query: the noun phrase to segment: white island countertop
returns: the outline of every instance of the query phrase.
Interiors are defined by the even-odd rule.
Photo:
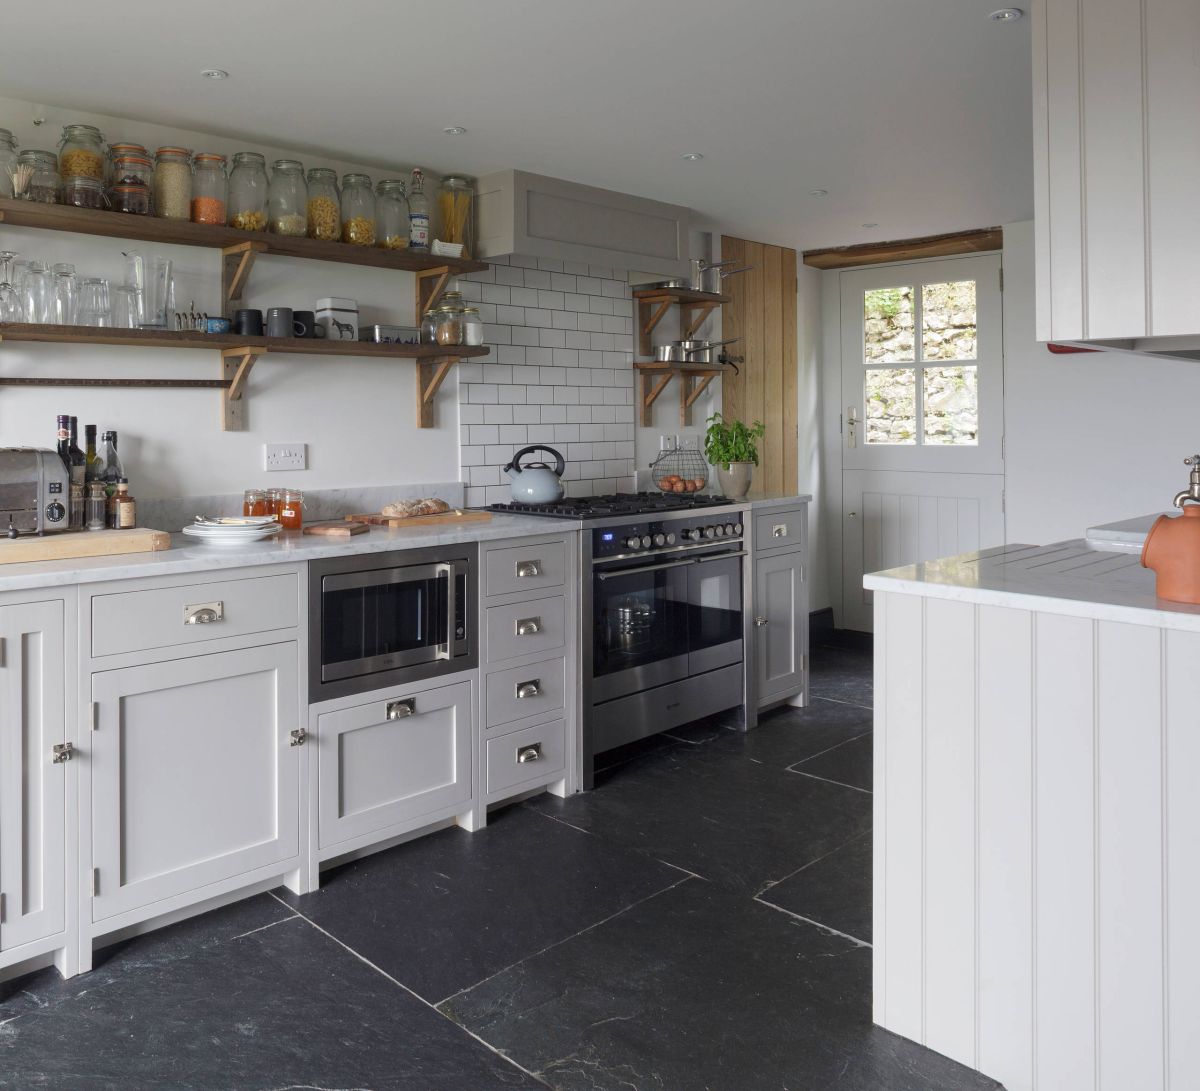
[[[0,564],[0,592],[22,590],[265,565],[304,562],[315,559],[489,540],[544,535],[579,530],[582,524],[577,521],[495,513],[490,520],[396,528],[372,527],[368,532],[350,537],[317,536],[285,531],[272,540],[227,547],[194,544],[181,534],[172,534],[170,550],[93,558]]]
[[[866,589],[901,592],[923,596],[1055,612],[1068,615],[1151,625],[1166,628],[1200,631],[1200,606],[1171,602],[1156,598],[1154,573],[1141,567],[1138,554],[1099,549],[1082,538],[1043,546],[1012,544],[869,574],[863,579]]]

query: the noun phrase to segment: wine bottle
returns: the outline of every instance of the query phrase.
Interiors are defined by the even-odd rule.
[[[116,491],[116,487],[120,479],[126,475],[117,452],[117,431],[109,430],[102,433],[102,452],[103,468],[100,475],[105,484],[107,497],[111,498]]]
[[[69,476],[71,471],[70,450],[70,415],[57,415],[57,451]]]
[[[89,483],[101,479],[103,463],[97,452],[97,426],[89,423],[85,428],[85,482]]]
[[[78,420],[72,415],[69,419],[69,470],[70,484],[69,525],[71,529],[82,529],[84,525],[85,509],[85,491],[86,457],[78,445]]]

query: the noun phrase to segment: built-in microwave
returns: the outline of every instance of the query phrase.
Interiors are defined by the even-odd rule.
[[[475,618],[477,546],[468,544],[310,561],[309,569],[309,660],[310,700],[317,701],[383,688],[475,667],[477,662]]]

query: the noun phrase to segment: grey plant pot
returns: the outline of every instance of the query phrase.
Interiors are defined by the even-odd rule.
[[[723,495],[729,498],[739,499],[745,496],[750,489],[754,464],[750,462],[732,462],[726,467],[720,464],[716,467],[719,482]]]

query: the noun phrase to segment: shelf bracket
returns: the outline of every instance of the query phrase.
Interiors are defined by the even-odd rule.
[[[222,248],[222,303],[224,316],[232,318],[237,305],[241,303],[244,290],[257,255],[267,249],[267,244],[257,241],[247,241]]]
[[[685,372],[680,375],[680,426],[685,428],[691,426],[691,408],[711,383],[715,375],[711,374],[694,375]]]
[[[667,298],[659,300],[639,300],[638,304],[639,348],[639,354],[643,356],[650,356],[653,352],[651,335],[672,304],[672,300]]]
[[[424,313],[437,304],[446,288],[450,273],[450,268],[443,266],[416,272],[416,315],[414,324],[419,326]]]
[[[668,371],[657,376],[652,372],[641,372],[641,423],[643,427],[653,427],[652,405],[670,382],[672,372]]]
[[[417,428],[431,428],[435,426],[434,409],[434,400],[439,389],[453,365],[457,363],[459,358],[455,356],[419,360],[417,367]]]
[[[681,303],[681,340],[691,339],[717,306],[716,302]]]
[[[245,400],[244,395],[249,375],[257,359],[267,351],[260,348],[236,347],[223,349],[221,353],[223,378],[230,384],[222,393],[222,429],[226,431],[240,431],[245,429]]]

